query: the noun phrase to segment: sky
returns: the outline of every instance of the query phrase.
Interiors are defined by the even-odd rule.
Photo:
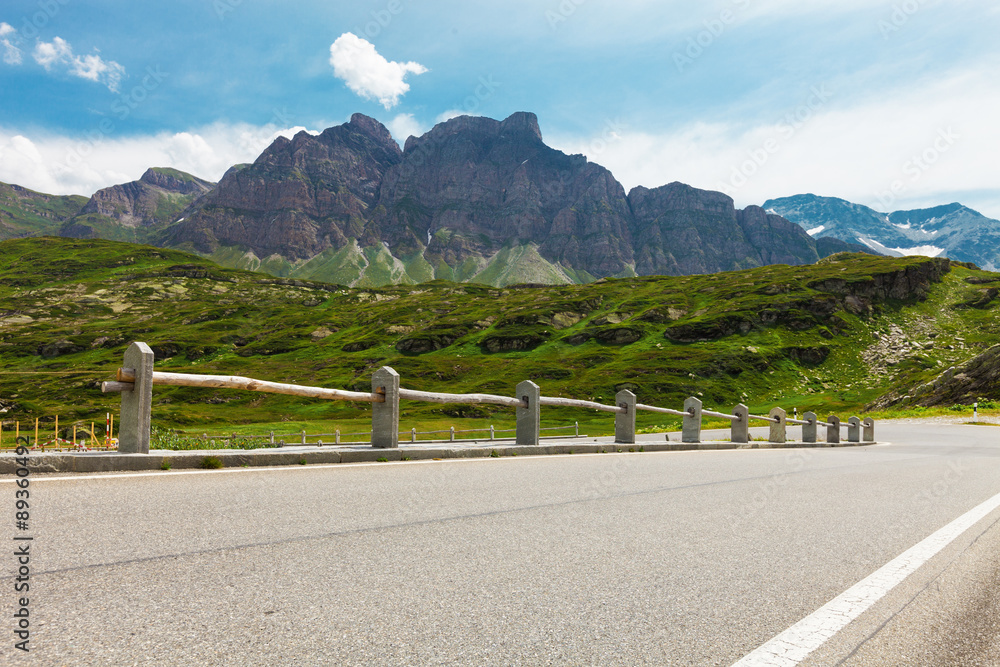
[[[802,193],[839,197],[888,212],[958,202],[1000,219],[1000,179],[996,167],[1000,136],[1000,7],[992,0],[518,0],[355,0],[335,3],[328,0],[172,0],[166,4],[108,0],[5,0],[0,7],[0,180],[48,193],[89,195],[99,188],[136,179],[150,166],[174,167],[215,182],[233,164],[252,161],[278,135],[320,131],[360,112],[382,121],[400,143],[456,115],[473,114],[502,119],[517,111],[536,112],[546,143],[569,153],[580,153],[611,170],[625,187],[655,187],[676,181],[728,193],[740,207]]]

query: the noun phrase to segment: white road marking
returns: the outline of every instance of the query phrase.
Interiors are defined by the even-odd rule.
[[[1000,493],[934,533],[828,603],[735,663],[732,667],[793,667],[868,609],[897,585],[975,524],[1000,506]]]

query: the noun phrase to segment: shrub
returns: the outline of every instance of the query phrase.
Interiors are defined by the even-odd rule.
[[[222,460],[217,457],[213,456],[206,456],[202,458],[200,463],[200,467],[206,469],[218,469],[224,466]]]

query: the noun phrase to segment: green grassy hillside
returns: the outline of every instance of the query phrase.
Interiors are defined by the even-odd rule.
[[[43,234],[55,234],[66,220],[78,213],[87,202],[86,197],[72,195],[68,196],[58,196],[42,194],[17,186],[0,183],[0,240]]]
[[[0,406],[6,420],[60,414],[61,420],[88,419],[118,405],[118,396],[100,394],[99,381],[111,379],[129,342],[140,339],[155,348],[159,370],[240,375],[275,381],[368,390],[372,371],[391,364],[409,389],[512,394],[519,380],[534,379],[547,394],[610,402],[621,387],[635,391],[642,402],[677,408],[688,395],[701,396],[707,407],[727,410],[741,400],[760,412],[774,406],[842,413],[858,410],[887,393],[925,382],[997,341],[1000,325],[992,283],[1000,276],[943,260],[840,255],[811,266],[770,266],[746,271],[702,276],[611,279],[585,285],[498,288],[439,282],[374,289],[352,289],[225,269],[187,253],[107,241],[44,238],[0,242]],[[361,423],[369,413],[365,406],[220,390],[155,388],[154,424],[189,427],[330,420]],[[404,404],[405,417],[423,424],[442,418],[510,419],[502,408]],[[639,424],[648,426],[663,419],[644,415]],[[567,410],[567,420],[594,416]]]

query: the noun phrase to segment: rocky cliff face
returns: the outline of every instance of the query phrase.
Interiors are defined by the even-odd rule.
[[[742,269],[777,263],[794,264],[812,263],[821,257],[813,240],[799,227],[758,207],[737,210],[732,199],[723,193],[701,190],[679,183],[674,183],[652,190],[638,186],[628,194],[634,215],[633,237],[637,239],[636,272],[641,275],[657,274],[678,275]]]
[[[60,235],[77,238],[107,238],[127,240],[148,240],[155,230],[174,221],[176,216],[189,204],[212,189],[214,184],[177,170],[166,168],[150,168],[136,181],[103,189],[96,192],[77,215],[63,226]]]
[[[402,161],[386,173],[375,221],[384,239],[398,257],[421,253],[439,274],[468,265],[467,271],[488,266],[490,259],[505,247],[533,244],[542,258],[555,266],[599,277],[630,271],[634,262],[629,226],[630,208],[623,188],[607,170],[579,155],[569,156],[544,145],[535,115],[521,112],[501,122],[486,118],[461,117],[439,125],[424,136],[407,140]]]
[[[401,151],[386,128],[376,121],[356,113],[349,123],[328,129],[316,137],[303,131],[290,140],[281,136],[251,165],[230,170],[215,189],[185,213],[185,220],[168,230],[161,239],[165,244],[177,247],[189,247],[204,253],[213,253],[223,244],[248,248],[259,257],[279,255],[293,261],[310,259],[326,250],[343,248],[356,238],[365,246],[378,242],[378,236],[367,228],[385,171],[400,161]]]
[[[1000,390],[1000,345],[995,345],[961,365],[949,368],[930,382],[914,387],[906,394],[890,393],[872,404],[870,409],[884,409],[895,406],[916,405],[926,407],[942,405],[969,404],[989,398],[995,398]]]

